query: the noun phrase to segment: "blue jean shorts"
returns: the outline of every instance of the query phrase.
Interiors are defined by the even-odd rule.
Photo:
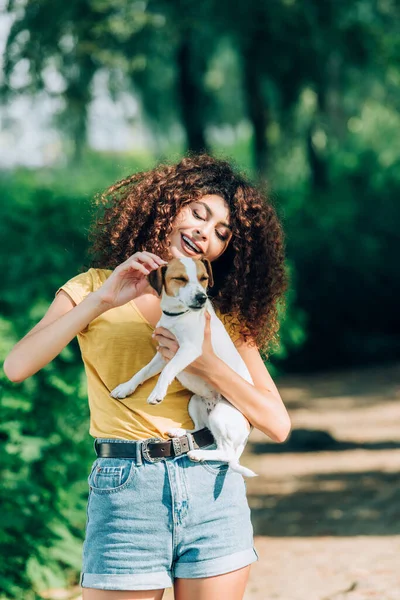
[[[135,459],[98,458],[94,463],[88,481],[90,487],[81,579],[82,587],[109,590],[145,590],[171,587],[174,578],[201,578],[219,575],[239,569],[256,561],[258,557],[253,545],[253,533],[243,477],[221,462],[194,463],[185,455],[148,463],[138,451]],[[124,440],[101,440],[132,444],[137,448],[141,444]]]

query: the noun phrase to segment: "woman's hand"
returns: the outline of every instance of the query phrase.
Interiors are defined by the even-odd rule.
[[[107,308],[114,308],[123,305],[141,295],[148,285],[147,276],[151,271],[168,263],[156,255],[146,251],[141,252],[137,252],[115,268],[111,275],[99,289],[96,293]]]
[[[202,350],[202,355],[190,364],[184,371],[188,373],[200,376],[207,373],[212,366],[215,356],[211,342],[211,331],[210,322],[211,318],[208,312],[206,312],[205,332]],[[153,337],[158,341],[158,347],[157,349],[167,362],[173,358],[179,348],[178,342],[175,336],[168,330],[162,327],[157,327],[154,331]]]

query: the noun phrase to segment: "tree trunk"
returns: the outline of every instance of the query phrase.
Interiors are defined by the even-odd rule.
[[[311,172],[311,184],[314,190],[323,190],[327,188],[328,184],[327,167],[325,159],[321,157],[316,150],[313,143],[312,138],[314,127],[314,122],[309,127],[307,133],[306,142],[308,161]]]
[[[248,115],[253,127],[253,162],[256,172],[257,178],[262,181],[266,178],[267,170],[268,166],[269,152],[266,130],[269,123],[269,112],[267,104],[262,92],[262,85],[260,72],[257,66],[256,56],[258,56],[257,51],[256,44],[252,44],[252,46],[245,51],[243,57],[244,65],[245,95]]]
[[[205,63],[201,64],[199,69],[198,61],[195,60],[192,47],[190,41],[190,31],[186,31],[177,53],[178,81],[178,89],[180,100],[180,105],[183,125],[186,132],[188,150],[196,152],[208,152],[208,149],[204,133],[205,129],[205,114],[206,96],[203,85],[203,80],[206,67]]]
[[[78,164],[82,158],[82,154],[87,142],[87,116],[88,110],[91,100],[91,86],[93,77],[96,69],[90,57],[84,56],[80,62],[78,72],[75,78],[70,80],[65,94],[66,104],[64,126],[68,133],[71,139],[73,148],[72,155],[72,164]]]

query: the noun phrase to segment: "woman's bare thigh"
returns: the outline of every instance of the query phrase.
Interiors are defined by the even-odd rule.
[[[114,591],[102,590],[91,588],[82,588],[82,600],[161,600],[165,591],[164,589],[140,591]]]
[[[230,600],[242,600],[244,594],[250,571],[250,565],[241,569],[225,574],[213,577],[193,579],[175,579],[174,588],[175,600],[221,600],[221,598],[227,598]]]

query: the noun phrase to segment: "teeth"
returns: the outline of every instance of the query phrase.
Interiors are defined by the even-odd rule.
[[[200,251],[186,236],[182,235],[183,239],[187,245],[189,245],[195,252],[200,253]]]

